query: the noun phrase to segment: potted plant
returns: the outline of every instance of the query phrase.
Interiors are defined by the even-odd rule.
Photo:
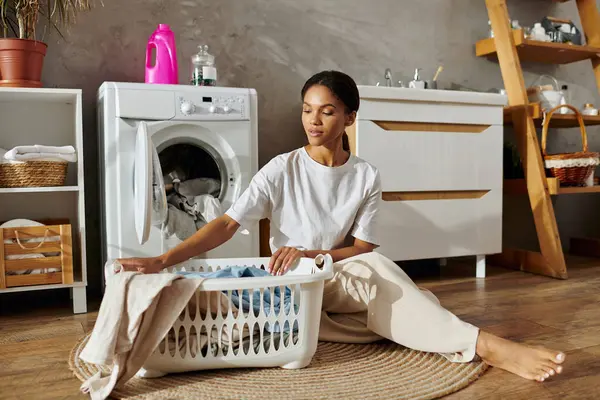
[[[91,9],[92,0],[0,0],[0,25],[3,30],[3,35],[0,39],[0,86],[25,87],[41,87],[41,76],[47,44],[36,39],[36,29],[40,16],[62,36],[58,26],[66,26],[74,22],[74,18],[79,11]]]

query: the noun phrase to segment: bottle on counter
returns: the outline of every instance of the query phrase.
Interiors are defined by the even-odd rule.
[[[547,41],[546,31],[545,30],[539,22],[536,22],[533,27],[531,31],[531,38],[534,40],[543,41]]]
[[[217,71],[214,64],[215,60],[214,56],[208,53],[208,45],[199,45],[199,52],[191,57],[190,84],[197,86],[216,86],[217,82]]]
[[[178,84],[178,66],[176,54],[177,54],[174,33],[168,24],[159,24],[157,28],[150,36],[147,45],[145,68],[145,82],[155,84]],[[155,60],[152,59],[152,49],[154,48],[156,53]]]
[[[571,105],[570,93],[568,89],[568,85],[562,85],[561,88],[561,95],[560,104],[562,105],[567,104]],[[564,114],[568,114],[573,113],[570,109],[564,107],[559,110],[559,113]]]

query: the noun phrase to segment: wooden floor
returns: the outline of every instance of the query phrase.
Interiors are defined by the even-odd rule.
[[[474,275],[474,263],[469,265],[453,263],[443,269],[442,276],[418,281],[420,285],[431,289],[440,299],[443,305],[467,321],[500,335],[535,345],[544,345],[564,350],[567,354],[565,373],[544,383],[530,382],[493,368],[471,386],[446,398],[451,399],[600,399],[600,260],[571,259],[569,263],[569,280],[563,281],[502,269],[488,268],[489,278],[479,280],[465,276]],[[69,307],[68,293],[61,294],[62,298],[56,298],[56,293],[37,293],[42,297],[0,295],[0,399],[86,399],[78,391],[80,383],[68,369],[67,359],[74,342],[92,328],[97,313],[73,316]]]

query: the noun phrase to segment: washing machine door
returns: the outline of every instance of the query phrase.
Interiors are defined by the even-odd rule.
[[[143,121],[139,123],[136,139],[134,177],[134,211],[135,227],[138,240],[140,244],[144,244],[148,239],[150,231],[151,225],[161,226],[167,218],[167,208],[166,195],[162,173],[157,151],[152,142],[147,123]]]

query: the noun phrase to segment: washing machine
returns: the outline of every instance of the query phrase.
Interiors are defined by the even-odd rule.
[[[258,169],[257,128],[257,95],[255,89],[133,83],[104,82],[99,89],[97,98],[100,176],[100,190],[103,260],[127,257],[143,257],[156,256],[181,242],[174,234],[166,238],[164,220],[168,217],[167,190],[171,183],[194,179],[203,179],[217,183],[213,195],[220,205],[221,216],[243,192]],[[229,242],[198,256],[202,258],[259,257],[259,240],[258,225],[245,230],[239,230]]]

